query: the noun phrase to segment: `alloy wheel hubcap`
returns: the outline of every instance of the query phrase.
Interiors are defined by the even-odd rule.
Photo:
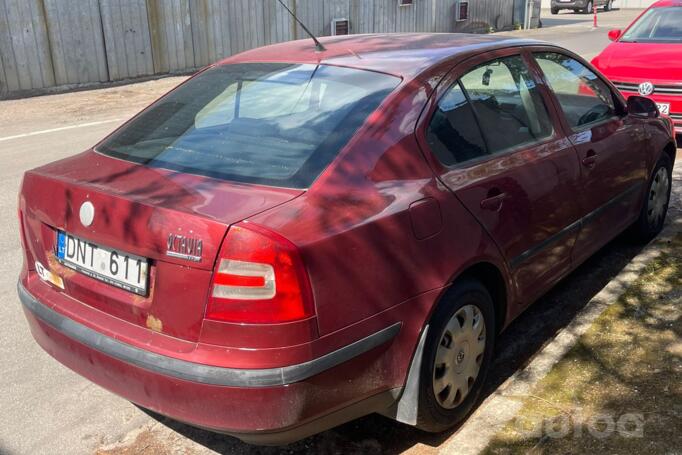
[[[651,184],[647,209],[647,218],[650,226],[658,226],[665,214],[667,209],[669,188],[669,179],[667,170],[662,166],[657,172]]]
[[[441,406],[448,409],[455,408],[466,398],[474,384],[479,373],[485,349],[486,340],[485,323],[481,311],[474,305],[466,305],[458,310],[449,321],[441,334],[433,370],[433,388],[436,399]]]

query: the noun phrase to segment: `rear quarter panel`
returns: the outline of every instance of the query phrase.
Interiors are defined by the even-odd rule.
[[[380,318],[390,308],[427,291],[443,290],[462,269],[478,260],[486,260],[505,270],[496,248],[475,220],[434,176],[420,151],[414,134],[416,122],[431,93],[432,86],[412,81],[388,99],[306,194],[276,209],[255,217],[250,220],[276,230],[300,247],[311,280],[317,313],[320,337],[376,315]],[[425,198],[429,201],[429,213],[414,212],[410,215],[410,205]],[[422,326],[423,321],[409,321]]]

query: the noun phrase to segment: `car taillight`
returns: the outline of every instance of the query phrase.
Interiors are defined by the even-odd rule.
[[[206,313],[207,319],[231,322],[248,323],[280,323],[306,319],[314,315],[311,291],[308,277],[297,249],[290,241],[275,233],[251,223],[241,223],[229,229],[216,265]]]
[[[27,242],[25,234],[24,220],[23,213],[20,208],[18,210],[19,227],[20,233],[20,239],[22,248],[25,250],[27,249]]]

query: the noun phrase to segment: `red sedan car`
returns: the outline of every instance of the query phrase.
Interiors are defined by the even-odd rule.
[[[442,431],[463,419],[477,402],[499,332],[527,306],[627,227],[646,241],[660,232],[667,212],[675,150],[671,125],[648,99],[632,96],[627,104],[615,88],[579,57],[564,49],[540,42],[478,35],[408,34],[325,38],[326,50],[317,52],[310,41],[290,42],[253,50],[212,65],[166,95],[87,152],[26,172],[18,202],[25,262],[17,288],[34,338],[55,359],[110,391],[166,416],[263,445],[295,440],[376,411],[429,431]]]
[[[634,94],[650,97],[656,102],[661,113],[673,119],[677,133],[682,135],[682,0],[660,0],[642,13],[625,31],[613,30],[609,31],[609,37],[613,42],[599,55],[593,59],[592,63],[613,82],[626,98]]]

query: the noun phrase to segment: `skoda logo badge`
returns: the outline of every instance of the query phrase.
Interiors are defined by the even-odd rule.
[[[650,82],[642,82],[638,87],[638,91],[640,95],[645,96],[651,95],[654,91],[654,85]]]
[[[95,212],[94,205],[90,201],[86,201],[81,205],[79,213],[80,220],[83,226],[87,227],[91,225],[94,219]]]

